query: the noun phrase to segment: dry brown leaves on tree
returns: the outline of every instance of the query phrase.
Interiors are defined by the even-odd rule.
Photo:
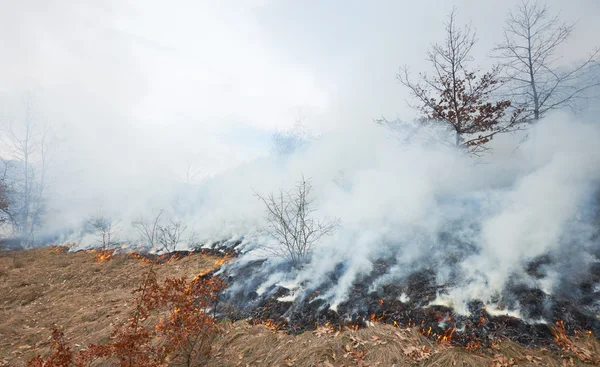
[[[28,367],[85,367],[98,360],[104,360],[122,367],[131,367],[135,366],[150,367],[177,365],[191,366],[203,363],[210,356],[211,343],[218,331],[212,313],[217,305],[219,295],[225,284],[218,278],[207,278],[197,277],[190,281],[184,278],[168,279],[161,284],[157,281],[156,273],[150,269],[141,286],[133,292],[138,296],[134,299],[136,306],[126,321],[116,324],[109,342],[102,345],[90,345],[85,349],[75,352],[67,345],[63,334],[57,330],[53,331],[52,341],[53,353],[45,357],[38,356],[29,361]]]

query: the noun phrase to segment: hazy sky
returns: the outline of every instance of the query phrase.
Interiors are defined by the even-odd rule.
[[[480,40],[475,51],[479,63],[485,67],[490,49],[501,34],[504,15],[518,0],[496,2],[475,0],[439,1],[428,0],[412,1],[237,0],[201,1],[91,1],[1,0],[0,5],[0,40],[2,44],[0,76],[0,111],[4,123],[19,122],[23,94],[28,91],[34,96],[37,121],[54,125],[63,143],[63,155],[80,158],[81,167],[90,164],[131,173],[157,167],[181,175],[188,162],[200,167],[203,173],[211,173],[267,151],[273,130],[290,127],[300,117],[311,129],[320,130],[371,123],[373,118],[383,115],[408,119],[415,115],[404,103],[407,94],[394,78],[399,66],[407,64],[416,72],[426,69],[424,54],[431,42],[443,39],[443,22],[453,5],[457,5],[459,22],[472,22]],[[564,52],[568,59],[580,57],[597,45],[600,32],[600,0],[550,0],[549,4],[567,21],[578,21],[577,28]]]

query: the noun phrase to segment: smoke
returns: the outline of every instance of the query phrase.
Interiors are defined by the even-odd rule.
[[[600,262],[598,237],[600,161],[600,127],[563,115],[552,115],[522,135],[498,136],[492,143],[493,152],[480,158],[468,157],[444,141],[448,132],[408,125],[392,132],[367,121],[373,116],[398,112],[402,92],[392,81],[398,63],[418,64],[438,28],[416,16],[398,25],[396,9],[441,20],[449,9],[430,4],[366,6],[276,5],[263,0],[224,5],[202,4],[165,8],[161,3],[61,3],[50,8],[35,1],[12,2],[0,16],[0,38],[6,45],[0,90],[0,122],[3,128],[16,127],[23,121],[21,90],[32,90],[33,122],[38,133],[48,124],[56,137],[46,190],[48,211],[37,239],[78,244],[78,249],[94,246],[97,240],[84,224],[100,212],[117,222],[116,237],[127,245],[139,244],[141,238],[131,222],[166,210],[163,219],[181,220],[187,228],[180,249],[226,240],[241,241],[242,256],[231,269],[264,257],[259,245],[271,240],[265,231],[265,209],[254,194],[292,188],[302,175],[312,180],[318,216],[341,219],[335,234],[321,240],[309,263],[295,270],[271,257],[245,281],[231,286],[232,290],[263,293],[277,284],[293,290],[295,300],[321,288],[319,297],[333,308],[345,301],[354,283],[367,279],[372,291],[389,284],[399,284],[416,272],[425,272],[444,288],[433,303],[448,304],[465,313],[467,301],[478,297],[491,306],[504,301],[518,311],[520,305],[505,289],[517,283],[575,300],[579,291],[571,285]],[[482,45],[492,44],[508,5],[464,4],[465,17],[480,23]],[[279,133],[274,150],[269,146],[272,132],[298,117],[298,111],[306,112],[309,126],[326,126],[326,132]],[[588,4],[566,8],[574,18],[578,9],[588,27],[595,27]],[[578,55],[590,42],[584,37],[573,38],[578,44],[564,56]],[[383,273],[378,270],[381,260],[388,265]]]
[[[313,181],[319,216],[340,218],[341,225],[333,236],[324,238],[308,263],[302,269],[281,271],[279,259],[270,259],[246,285],[238,285],[238,289],[263,291],[276,284],[285,284],[297,297],[316,289],[325,289],[320,295],[333,309],[347,298],[352,285],[372,275],[375,262],[384,259],[392,266],[372,280],[372,289],[399,282],[417,271],[427,271],[448,291],[433,302],[450,305],[460,312],[467,312],[467,302],[473,299],[485,300],[491,311],[508,286],[516,281],[541,288],[549,294],[558,293],[575,274],[585,274],[599,248],[597,241],[597,200],[600,176],[600,153],[594,143],[600,136],[599,126],[575,121],[563,115],[555,115],[533,128],[523,143],[523,136],[505,136],[494,143],[494,153],[482,160],[474,159],[444,144],[407,143],[390,135],[389,131],[373,126],[325,134],[305,149],[287,157],[272,156],[248,163],[210,180],[199,190],[202,199],[201,212],[194,217],[202,233],[213,240],[244,237],[243,247],[247,254],[237,261],[239,265],[263,255],[254,245],[271,239],[262,231],[264,209],[253,194],[253,190],[263,193],[292,187],[302,174]],[[558,259],[545,266],[543,276],[533,277],[524,269],[528,263],[544,255]]]
[[[598,261],[598,194],[600,176],[599,125],[576,121],[565,115],[555,115],[541,122],[523,135],[507,135],[494,140],[492,153],[479,159],[468,156],[451,146],[429,139],[416,139],[413,131],[394,132],[371,124],[325,133],[296,150],[282,155],[279,149],[203,180],[200,184],[184,183],[151,170],[139,177],[128,175],[106,186],[93,184],[93,175],[82,174],[77,185],[68,185],[71,201],[52,201],[54,213],[46,228],[47,233],[61,234],[62,241],[79,243],[81,249],[95,244],[94,236],[84,230],[85,220],[101,210],[119,223],[118,235],[123,242],[137,243],[140,237],[130,223],[141,216],[149,218],[160,209],[166,210],[165,217],[183,220],[195,242],[182,241],[180,248],[226,240],[242,240],[240,248],[244,254],[232,267],[265,257],[258,245],[272,240],[265,231],[264,208],[254,192],[266,193],[293,187],[302,175],[312,180],[318,216],[340,219],[341,223],[333,235],[322,239],[309,262],[298,270],[283,266],[281,259],[271,258],[245,282],[232,286],[231,290],[263,292],[278,283],[295,292],[288,300],[303,298],[314,289],[324,289],[319,296],[333,309],[346,300],[352,285],[369,277],[371,290],[402,281],[417,271],[429,273],[444,290],[432,303],[452,306],[459,312],[467,313],[467,303],[474,299],[484,300],[491,313],[499,300],[510,303],[505,289],[515,282],[541,288],[545,293],[574,295],[570,279],[581,276]],[[548,255],[552,260],[540,265],[538,277],[526,270],[527,263]],[[390,265],[384,273],[373,276],[375,263],[382,259]],[[518,310],[519,304],[512,301],[512,308]]]

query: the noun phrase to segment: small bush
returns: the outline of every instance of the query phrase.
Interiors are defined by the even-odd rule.
[[[170,365],[196,366],[204,364],[210,356],[212,342],[219,331],[214,319],[220,293],[225,284],[218,278],[207,278],[197,277],[190,281],[184,278],[166,279],[162,285],[158,283],[155,272],[151,268],[140,287],[133,292],[137,295],[134,308],[127,321],[116,324],[109,341],[102,345],[90,345],[85,349],[75,352],[66,344],[62,333],[57,330],[53,331],[52,342],[53,353],[45,357],[38,356],[29,361],[28,367],[81,367],[90,365],[93,361],[102,360],[121,367],[154,367]]]

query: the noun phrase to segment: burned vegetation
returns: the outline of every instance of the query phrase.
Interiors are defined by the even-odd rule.
[[[275,271],[291,271],[284,264],[273,270],[266,260],[253,260],[242,264],[232,263],[218,273],[230,285],[219,308],[220,315],[235,319],[249,319],[252,323],[265,324],[275,329],[297,334],[324,326],[339,330],[365,328],[378,322],[400,327],[416,327],[423,336],[438,342],[446,342],[470,348],[489,347],[500,340],[510,340],[527,347],[539,347],[558,348],[557,342],[563,335],[600,334],[599,306],[600,294],[600,258],[597,251],[589,268],[579,274],[572,273],[560,279],[558,291],[547,294],[535,280],[543,279],[549,269],[567,267],[565,261],[550,254],[536,258],[524,264],[525,277],[511,276],[504,289],[494,300],[499,309],[489,310],[481,300],[474,299],[466,304],[466,312],[457,312],[451,304],[438,304],[437,299],[447,294],[452,287],[461,286],[458,272],[444,284],[439,284],[434,267],[425,267],[411,271],[406,277],[384,283],[378,282],[396,264],[390,259],[376,259],[370,273],[359,278],[352,284],[345,301],[334,306],[321,296],[336,286],[344,270],[343,263],[339,265],[317,289],[292,289],[277,285],[258,291],[261,284]]]

